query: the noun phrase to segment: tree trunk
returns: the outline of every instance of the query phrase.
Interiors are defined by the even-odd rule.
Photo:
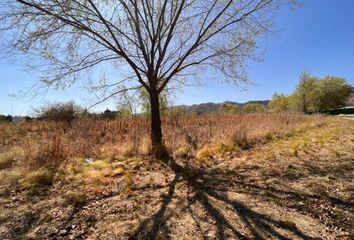
[[[159,159],[165,158],[169,156],[164,145],[163,141],[161,124],[160,107],[159,98],[158,94],[156,90],[151,90],[149,94],[150,94],[151,116],[151,134],[152,152],[153,156]]]
[[[303,111],[306,115],[308,112],[306,99],[306,96],[307,95],[303,94],[303,100],[302,98],[303,104]]]

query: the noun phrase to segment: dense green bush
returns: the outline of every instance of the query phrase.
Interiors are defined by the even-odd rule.
[[[353,88],[344,78],[331,76],[327,76],[323,78],[316,77],[307,72],[301,74],[299,82],[291,95],[287,96],[283,94],[274,94],[269,104],[269,108],[274,112],[289,111],[299,111],[305,113],[314,113],[326,110],[339,108],[345,106],[345,103],[353,92]]]

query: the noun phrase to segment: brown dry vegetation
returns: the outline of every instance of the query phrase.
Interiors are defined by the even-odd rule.
[[[13,152],[17,154],[17,164],[29,167],[36,167],[48,164],[55,165],[59,164],[66,160],[78,157],[91,157],[97,159],[113,159],[123,155],[136,154],[145,154],[149,152],[150,141],[149,132],[149,118],[137,118],[133,119],[111,120],[78,119],[69,125],[64,122],[52,122],[42,121],[18,124],[6,124],[0,125],[0,148],[8,153]],[[296,114],[250,114],[248,115],[224,116],[197,116],[174,118],[163,118],[165,142],[166,146],[171,153],[182,148],[196,150],[208,143],[221,143],[230,144],[231,141],[242,148],[246,148],[262,140],[270,134],[284,133],[291,130],[299,124],[311,118]]]
[[[350,239],[353,235],[353,197],[354,121],[350,119],[330,118],[292,114],[249,114],[230,116],[199,116],[163,119],[164,133],[167,147],[173,158],[168,165],[158,162],[146,155],[149,151],[148,119],[103,120],[81,119],[74,121],[71,126],[55,122],[38,122],[0,125],[0,239],[20,238],[37,239],[270,239]]]

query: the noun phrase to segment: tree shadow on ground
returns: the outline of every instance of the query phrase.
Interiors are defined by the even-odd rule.
[[[155,239],[158,235],[160,229],[165,226],[166,220],[165,213],[169,204],[170,204],[174,196],[176,185],[179,181],[181,177],[181,173],[176,173],[174,178],[170,184],[168,186],[168,194],[163,200],[160,208],[159,211],[149,218],[141,222],[138,228],[133,235],[128,238],[130,239]],[[147,232],[146,230],[147,228],[151,229]]]
[[[304,233],[293,223],[276,219],[264,213],[257,212],[250,207],[243,203],[229,198],[225,192],[230,191],[246,193],[254,197],[259,197],[267,196],[267,202],[270,195],[266,192],[274,194],[274,203],[280,205],[280,201],[285,197],[292,198],[296,201],[300,198],[304,200],[317,197],[309,195],[301,195],[300,193],[288,191],[288,192],[275,189],[264,189],[254,184],[250,184],[240,181],[236,181],[236,187],[234,186],[235,180],[230,181],[230,177],[237,176],[237,172],[195,168],[179,165],[171,159],[171,167],[175,173],[175,178],[169,185],[168,194],[163,200],[160,208],[157,213],[146,219],[141,222],[136,230],[128,239],[157,239],[163,232],[168,232],[167,225],[169,218],[166,210],[174,197],[177,182],[183,182],[190,189],[192,197],[185,200],[190,202],[184,210],[191,215],[195,223],[197,230],[200,234],[201,238],[208,239],[205,235],[192,208],[190,207],[193,203],[198,202],[203,207],[204,211],[213,221],[216,227],[216,234],[215,238],[220,239],[289,239],[289,235],[301,239],[321,239],[309,236]],[[216,202],[222,203],[222,208],[231,209],[233,214],[247,230],[241,230],[236,227],[222,211]],[[337,204],[342,201],[336,200]]]

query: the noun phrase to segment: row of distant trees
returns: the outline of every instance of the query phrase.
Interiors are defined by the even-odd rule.
[[[221,113],[231,114],[244,113],[264,112],[268,111],[273,112],[286,112],[286,111],[307,113],[316,113],[327,110],[340,108],[344,106],[349,97],[354,93],[354,89],[344,78],[332,76],[328,76],[321,78],[312,75],[308,72],[303,72],[300,77],[300,79],[292,94],[288,95],[276,93],[273,94],[272,98],[267,106],[262,104],[254,103],[243,105],[225,104],[220,110]]]
[[[13,121],[13,117],[10,115],[0,115],[0,122],[12,122]]]
[[[268,109],[266,105],[258,103],[250,103],[243,105],[229,104],[225,104],[219,108],[219,113],[226,114],[231,114],[250,113],[264,112],[268,111]]]
[[[261,112],[279,112],[290,111],[308,113],[314,113],[326,110],[339,108],[344,106],[348,98],[353,92],[353,88],[344,78],[329,76],[322,78],[314,76],[307,72],[301,74],[300,79],[292,94],[288,95],[275,93],[268,105],[257,103],[251,103],[243,105],[225,104],[219,109],[219,113],[226,114],[250,113]],[[139,115],[148,115],[151,109],[148,92],[143,88],[138,95],[125,95],[118,104],[117,110],[113,111],[108,109],[100,113],[92,113],[73,102],[48,104],[34,110],[35,118],[40,119],[70,122],[76,118],[81,117],[85,117],[107,119],[126,118],[138,115],[136,110],[140,107]],[[160,96],[160,111],[162,115],[179,116],[186,114],[186,109],[179,107],[169,107],[169,96],[167,92],[163,92]],[[14,121],[14,117],[7,115],[0,115],[0,122],[10,122]],[[24,117],[23,120],[31,121],[31,117]]]
[[[3,122],[8,122],[25,121],[31,121],[32,119],[31,117],[27,116],[20,116],[4,115],[0,114],[0,123]]]
[[[292,94],[288,95],[275,93],[272,98],[269,104],[270,110],[274,112],[291,111],[296,111],[306,113],[315,113],[327,110],[340,108],[345,106],[346,102],[353,92],[353,87],[344,78],[332,76],[328,76],[321,78],[312,75],[308,72],[303,72],[297,85]]]
[[[100,113],[95,113],[91,112],[87,109],[80,106],[73,101],[66,102],[50,103],[44,105],[36,108],[33,111],[34,118],[41,120],[49,120],[70,122],[77,118],[82,117],[101,119],[108,119],[127,118],[139,115],[147,115],[148,117],[151,108],[150,106],[149,95],[145,89],[141,89],[139,96],[133,95],[124,95],[117,106],[116,110],[107,109]],[[168,107],[168,94],[166,92],[161,94],[160,101],[160,110],[162,114],[181,114],[183,110],[178,108],[170,109]],[[0,115],[0,122],[13,122],[17,118],[24,121],[33,120],[29,117],[14,117],[10,115]],[[141,109],[138,115],[138,108]]]

